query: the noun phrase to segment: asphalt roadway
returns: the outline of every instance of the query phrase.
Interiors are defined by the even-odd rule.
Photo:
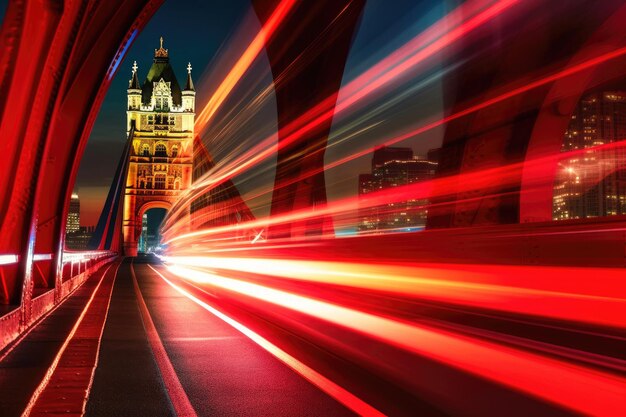
[[[150,257],[126,258],[118,270],[100,348],[99,358],[86,408],[86,416],[167,416],[184,414],[206,416],[342,416],[354,414],[234,328],[178,292],[159,277],[148,265]],[[166,354],[159,360],[149,340],[158,343],[146,322],[151,320]],[[134,271],[141,297],[135,292],[131,267]],[[141,310],[142,298],[145,302],[149,317]],[[168,367],[174,374],[167,374]]]

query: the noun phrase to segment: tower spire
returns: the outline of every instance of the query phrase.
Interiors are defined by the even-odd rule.
[[[167,58],[168,56],[168,50],[163,47],[163,38],[161,35],[160,40],[160,47],[159,49],[155,49],[155,58]]]
[[[132,78],[129,83],[129,89],[140,89],[137,73],[138,66],[136,61],[134,61],[132,68]]]
[[[186,91],[195,91],[194,85],[193,82],[191,75],[192,67],[190,63],[188,63],[187,68],[188,75],[187,77],[187,81],[186,85],[184,89]]]

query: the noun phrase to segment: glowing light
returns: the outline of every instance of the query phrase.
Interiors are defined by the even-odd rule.
[[[225,322],[243,334],[251,340],[319,388],[359,415],[377,417],[381,417],[385,415],[351,393],[314,370],[249,328],[218,310],[213,307],[204,301],[199,299],[171,281],[150,265],[150,268],[154,271],[168,284],[177,291]]]
[[[0,255],[0,265],[6,265],[13,264],[18,262],[18,255],[10,255],[6,254],[4,255]]]
[[[626,391],[626,383],[624,379],[556,360],[473,338],[454,334],[426,326],[405,323],[260,285],[173,265],[167,268],[174,274],[198,283],[207,284],[302,313],[377,339],[411,352],[531,394],[580,413],[602,415],[619,410],[618,415],[626,412],[623,396]],[[561,383],[555,384],[544,376],[548,375]]]
[[[294,0],[282,0],[264,25],[235,64],[201,111],[197,116],[195,128],[198,133],[202,131],[204,127],[211,119],[232,90],[257,57],[280,24],[285,18],[297,2]]]
[[[546,267],[529,267],[521,266],[425,264],[410,266],[357,262],[317,261],[231,257],[192,257],[179,256],[163,258],[170,264],[176,266],[189,266],[234,271],[328,284],[345,286],[469,306],[569,320],[626,328],[626,286],[620,284],[623,271],[619,269],[600,268]],[[601,283],[585,279],[590,274],[604,277]],[[543,299],[542,303],[533,302],[538,298]],[[587,313],[594,310],[593,316]]]
[[[500,14],[518,2],[518,0],[505,0],[494,4],[475,1],[464,4],[411,41],[398,51],[387,57],[350,83],[342,90],[348,93],[334,106],[337,93],[330,96],[283,128],[279,134],[282,138],[279,145],[275,145],[273,136],[265,139],[221,169],[219,173],[212,172],[196,183],[193,188],[169,215],[173,217],[182,210],[184,206],[201,193],[219,185],[249,169],[274,154],[281,148],[288,146],[332,117],[346,110],[370,95],[454,42],[464,35],[474,30]],[[252,62],[245,52],[231,72],[224,82],[222,90],[230,92],[245,71],[234,71],[238,63],[243,68],[249,68],[248,61]],[[205,123],[205,111],[212,116],[217,109],[208,105],[198,117],[196,124],[198,133]],[[221,105],[225,97],[220,99],[225,93],[216,93],[211,100]],[[466,21],[462,20],[468,15],[472,16]],[[315,175],[312,171],[305,176]],[[448,33],[450,26],[455,27]]]

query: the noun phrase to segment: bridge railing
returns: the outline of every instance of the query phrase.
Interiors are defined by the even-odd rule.
[[[32,268],[32,298],[28,303],[23,298],[18,304],[10,296],[12,289],[7,287],[8,283],[7,277],[16,274],[19,267],[20,256],[15,254],[0,254],[0,350],[10,343],[68,296],[99,268],[112,261],[118,256],[117,252],[109,251],[64,251],[60,271],[60,279],[56,280],[57,285],[53,282],[48,282],[46,276],[42,271],[48,270],[45,264],[54,262],[54,254],[34,254]]]

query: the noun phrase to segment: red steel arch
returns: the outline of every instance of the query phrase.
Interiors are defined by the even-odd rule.
[[[31,319],[30,304],[34,285],[32,273],[34,254],[43,254],[47,260],[37,265],[49,286],[53,286],[57,295],[60,290],[62,249],[64,245],[64,232],[70,194],[85,144],[105,93],[129,45],[160,4],[160,0],[75,1],[31,0],[10,2],[0,36],[2,50],[0,84],[1,99],[0,141],[4,148],[0,156],[0,176],[12,179],[3,183],[0,192],[0,254],[17,255],[18,263],[13,267],[3,268],[4,304],[21,305],[21,325],[27,325]]]
[[[2,54],[0,58],[0,139],[3,149],[0,159],[0,176],[13,179],[0,186],[0,254],[15,256],[20,261],[7,267],[0,265],[4,296],[0,302],[21,306],[23,326],[30,322],[30,303],[34,286],[32,270],[35,254],[45,254],[51,258],[37,266],[47,278],[40,285],[53,287],[58,296],[61,282],[65,224],[71,191],[85,145],[101,103],[121,60],[138,33],[161,4],[162,0],[114,0],[105,2],[70,0],[18,0],[10,3],[0,35]],[[290,61],[304,50],[316,35],[320,24],[328,24],[339,14],[343,24],[333,25],[332,41],[326,44],[300,73],[277,85],[280,126],[284,125],[296,115],[303,113],[319,100],[337,92],[354,31],[365,0],[298,3],[273,41],[266,45],[274,76],[281,76]],[[304,137],[281,152],[276,185],[272,213],[277,214],[301,207],[326,204],[323,173],[310,180],[297,181],[295,187],[280,187],[283,181],[293,182],[309,170],[323,167],[323,157],[330,120],[309,136]],[[274,0],[265,1],[252,2],[261,20],[265,20],[277,4]],[[291,156],[305,150],[306,157],[295,165],[289,162]],[[306,226],[313,234],[329,227],[327,223]],[[119,240],[114,240],[112,249],[119,249]]]

